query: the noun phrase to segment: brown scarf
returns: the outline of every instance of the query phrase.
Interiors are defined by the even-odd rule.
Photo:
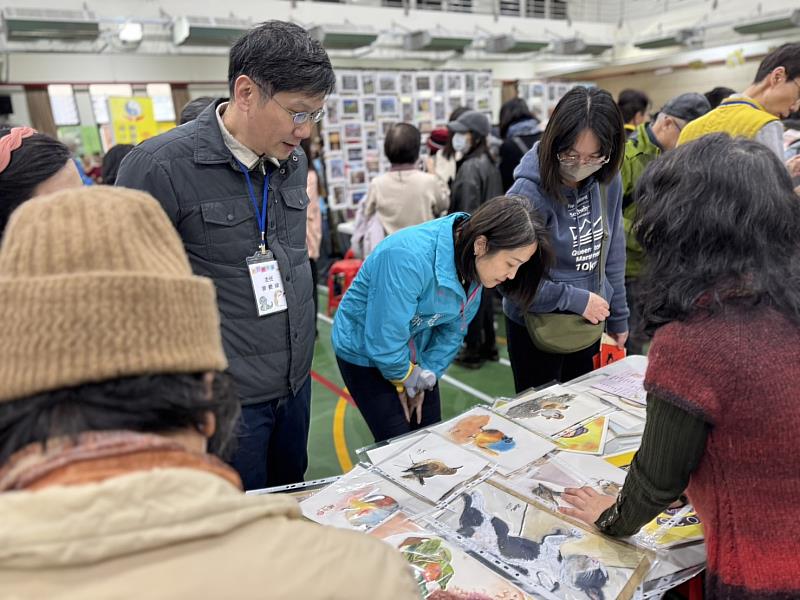
[[[15,490],[35,490],[54,485],[78,485],[103,481],[109,478],[138,471],[145,471],[158,468],[190,468],[216,474],[241,489],[242,485],[237,473],[223,462],[211,455],[192,452],[179,443],[162,436],[125,431],[107,431],[82,433],[76,439],[56,438],[47,441],[46,445],[37,443],[29,445],[15,453],[0,470],[0,492]]]

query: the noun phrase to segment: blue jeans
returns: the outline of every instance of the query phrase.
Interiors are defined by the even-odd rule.
[[[245,490],[257,489],[294,483],[302,481],[308,464],[307,447],[310,423],[311,381],[310,376],[296,393],[266,402],[242,406],[241,417],[237,434],[237,447],[231,463],[241,477]]]

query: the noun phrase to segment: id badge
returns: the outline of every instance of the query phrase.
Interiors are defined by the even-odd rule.
[[[258,251],[254,255],[246,259],[255,298],[258,316],[260,317],[284,311],[288,309],[284,289],[278,263],[270,250],[265,253]]]

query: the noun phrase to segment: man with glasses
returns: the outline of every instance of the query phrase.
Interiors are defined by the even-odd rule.
[[[726,99],[716,108],[687,126],[681,133],[678,144],[683,144],[711,132],[725,132],[734,137],[746,137],[762,143],[770,148],[783,161],[784,155],[782,119],[800,108],[800,43],[787,43],[775,49],[764,58],[760,64],[753,83],[741,94],[733,95]],[[785,162],[792,176],[800,175],[800,159],[793,158]]]
[[[643,253],[632,229],[636,216],[636,207],[634,203],[634,190],[637,182],[647,165],[663,153],[675,148],[682,130],[691,122],[707,113],[711,108],[706,96],[696,93],[685,93],[671,99],[663,106],[654,123],[640,124],[626,142],[625,153],[621,170],[623,190],[623,220],[626,237],[626,274],[625,281],[628,304],[630,310],[629,325],[630,334],[625,345],[629,354],[642,354],[648,338],[639,329],[640,314],[636,300],[638,293],[637,284],[642,265]]]
[[[123,161],[116,185],[146,190],[158,199],[181,235],[194,272],[215,280],[224,346],[242,407],[237,450],[232,461],[247,490],[302,481],[307,464],[307,443],[310,418],[310,370],[315,338],[313,287],[306,246],[307,158],[299,146],[322,116],[325,99],[335,88],[335,76],[325,49],[298,25],[271,20],[247,32],[230,50],[228,78],[230,101],[215,100],[194,120],[139,145]]]

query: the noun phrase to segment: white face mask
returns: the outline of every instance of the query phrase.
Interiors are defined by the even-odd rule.
[[[467,135],[463,133],[457,133],[453,135],[451,143],[453,148],[456,152],[464,153],[468,148]]]
[[[563,178],[569,181],[575,182],[579,182],[583,180],[600,169],[604,165],[586,165],[579,163],[578,164],[569,166],[565,165],[560,165],[560,171]]]

